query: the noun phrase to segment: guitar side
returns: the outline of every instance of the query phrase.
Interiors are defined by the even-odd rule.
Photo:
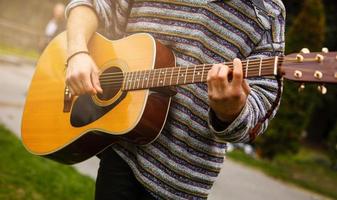
[[[27,96],[22,122],[22,139],[27,150],[34,154],[47,157],[68,164],[77,163],[95,155],[120,139],[139,144],[147,144],[156,138],[162,128],[166,118],[170,101],[169,97],[156,93],[152,93],[148,90],[142,90],[125,92],[119,91],[120,95],[103,102],[98,102],[89,96],[74,98],[71,103],[72,109],[68,112],[64,112],[65,84],[65,68],[64,64],[66,59],[66,33],[62,33],[51,42],[41,56],[37,64],[36,70]],[[113,66],[124,71],[131,71],[152,69],[156,66],[164,66],[173,60],[156,61],[158,47],[160,47],[149,34],[138,34],[116,41],[110,41],[98,34],[94,34],[89,44],[89,50],[98,67],[102,70]],[[106,110],[100,114],[87,105],[86,101],[94,102],[97,111]]]

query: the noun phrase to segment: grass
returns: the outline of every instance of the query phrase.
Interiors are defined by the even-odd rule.
[[[93,199],[94,189],[94,181],[90,178],[82,175],[77,172],[70,166],[62,165],[47,159],[32,155],[26,151],[19,140],[11,133],[0,125],[0,145],[1,149],[0,154],[0,200],[57,200],[89,200]]]
[[[255,159],[246,155],[240,151],[235,151],[228,153],[228,157],[233,160],[240,162],[244,164],[261,170],[267,174],[278,179],[295,184],[296,185],[331,198],[337,199],[337,172],[332,170],[330,167],[328,158],[322,154],[309,149],[304,148],[296,155],[292,155],[282,156],[276,157],[273,161],[269,161],[260,159]]]
[[[35,60],[39,57],[39,53],[35,50],[28,50],[16,47],[14,47],[10,45],[4,43],[0,43],[0,55],[13,55],[21,57],[23,57]]]

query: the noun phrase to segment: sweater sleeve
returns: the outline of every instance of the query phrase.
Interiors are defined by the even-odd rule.
[[[123,37],[126,25],[130,10],[130,7],[133,1],[131,0],[128,1],[124,0],[118,0],[120,1],[114,0],[70,0],[70,1],[66,8],[65,14],[67,18],[72,9],[78,6],[88,6],[94,10],[99,19],[100,25],[100,30],[104,31],[105,35],[113,39],[117,39]]]
[[[279,105],[279,96],[281,95],[282,87],[282,82],[278,82],[275,77],[261,77],[257,78],[250,78],[246,80],[251,88],[251,92],[248,97],[245,105],[241,112],[233,122],[229,124],[224,123],[219,120],[211,109],[209,109],[209,118],[208,122],[211,132],[217,137],[225,141],[236,143],[239,142],[248,142],[254,140],[257,135],[259,135],[265,131],[270,121],[275,115]],[[285,16],[284,7],[281,5],[281,12],[271,20],[270,28],[264,33],[259,43],[252,52],[247,59],[265,58],[272,56],[283,55],[285,46],[284,39]]]

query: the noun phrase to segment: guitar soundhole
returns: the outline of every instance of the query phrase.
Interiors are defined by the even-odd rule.
[[[123,73],[121,69],[117,67],[112,67],[108,68],[101,74],[99,79],[100,79],[101,86],[103,90],[103,94],[97,94],[98,99],[105,101],[112,99],[120,90],[122,86],[123,80]]]

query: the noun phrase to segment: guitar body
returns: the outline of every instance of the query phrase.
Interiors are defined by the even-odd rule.
[[[150,143],[157,138],[166,120],[171,97],[162,93],[153,92],[148,89],[143,90],[127,91],[121,90],[121,85],[109,86],[102,85],[104,93],[96,96],[82,95],[78,97],[67,98],[69,94],[65,84],[65,64],[67,57],[67,46],[66,33],[62,33],[51,42],[41,56],[37,64],[27,97],[22,120],[22,139],[25,147],[33,154],[47,157],[66,164],[74,164],[94,156],[120,139],[140,145],[144,145]],[[107,75],[115,73],[142,70],[150,70],[162,66],[174,66],[175,59],[173,53],[163,45],[157,42],[149,34],[136,34],[120,40],[111,41],[96,33],[91,39],[88,47],[90,54],[103,74]]]

